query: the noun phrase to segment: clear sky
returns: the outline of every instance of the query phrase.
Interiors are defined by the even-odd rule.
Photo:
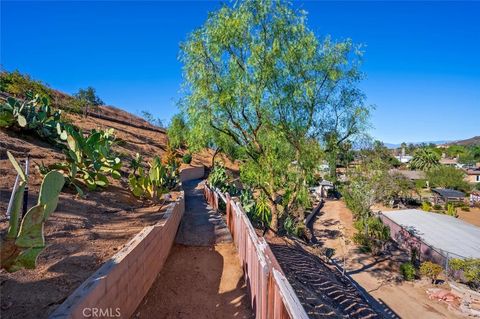
[[[308,25],[321,37],[328,34],[337,39],[351,38],[355,42],[367,45],[363,68],[368,78],[361,84],[370,103],[376,105],[371,135],[386,142],[449,140],[466,138],[480,134],[480,2],[359,2],[294,1],[295,5],[309,12]],[[167,121],[176,111],[175,103],[182,80],[181,65],[177,60],[179,45],[190,31],[204,23],[208,12],[221,6],[219,1],[133,2],[120,1],[86,2],[55,1],[51,2],[23,2],[1,0],[1,65],[8,70],[18,69],[46,82],[53,87],[71,94],[81,87],[93,86],[104,101],[134,113],[144,109]]]

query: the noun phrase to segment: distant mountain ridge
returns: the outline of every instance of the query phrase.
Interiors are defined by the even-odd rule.
[[[406,142],[407,145],[411,144],[415,145],[424,144],[430,144],[441,145],[446,144],[451,142],[453,141],[441,140],[439,141],[433,141],[415,142]],[[390,149],[400,148],[401,144],[401,143],[396,144],[394,143],[384,143],[385,146]]]
[[[480,145],[480,136],[476,136],[474,137],[462,140],[444,140],[436,141],[414,142],[406,142],[407,146],[409,144],[419,145],[420,144],[432,144],[445,146],[458,145],[462,145],[466,146],[471,145]],[[385,146],[390,149],[400,148],[401,144],[401,143],[397,144],[393,143],[384,143]]]
[[[472,145],[480,145],[480,136],[476,136],[471,138],[462,140],[452,141],[448,142],[443,144],[447,146],[454,145],[465,145],[463,146]]]

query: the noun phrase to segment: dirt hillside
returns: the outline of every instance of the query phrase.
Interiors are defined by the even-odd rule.
[[[11,274],[0,270],[1,306],[1,318],[45,318],[77,287],[146,225],[150,225],[161,219],[167,201],[164,205],[150,206],[132,196],[128,188],[127,179],[130,159],[138,152],[148,160],[157,155],[162,156],[165,152],[167,141],[165,131],[151,125],[139,117],[113,107],[100,107],[99,116],[86,118],[77,114],[64,114],[66,119],[83,130],[114,128],[118,142],[113,149],[123,161],[122,180],[110,180],[111,184],[107,188],[85,193],[85,198],[79,198],[72,189],[65,188],[60,197],[58,208],[45,224],[45,235],[47,246],[39,256],[37,268],[33,270],[22,270]],[[7,149],[19,160],[30,157],[29,208],[36,203],[39,189],[42,178],[36,166],[41,163],[48,164],[65,160],[64,154],[59,150],[33,136],[23,134],[7,129],[0,129],[0,219],[0,232],[4,232],[9,226],[5,214],[16,174],[6,155]],[[193,166],[209,162],[208,152],[192,160]],[[177,193],[172,193],[174,199]]]

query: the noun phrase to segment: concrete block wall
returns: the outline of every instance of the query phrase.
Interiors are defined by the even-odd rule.
[[[204,177],[205,172],[205,168],[202,164],[202,166],[191,167],[185,168],[180,172],[180,178],[181,182],[183,182],[191,180],[200,179]]]
[[[50,315],[50,319],[83,318],[130,318],[150,288],[158,274],[161,270],[168,256],[185,209],[185,201],[183,191],[181,197],[169,206],[163,219],[155,225],[146,227],[131,240],[127,244],[124,248],[117,253],[90,277],[78,288]]]

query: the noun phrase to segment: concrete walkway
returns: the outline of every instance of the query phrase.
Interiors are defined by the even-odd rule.
[[[200,179],[184,183],[183,187],[186,195],[185,212],[176,237],[175,243],[190,246],[211,246],[215,244],[226,243],[232,243],[232,238],[228,229],[222,218],[221,214],[214,211],[208,206],[204,198],[203,191],[203,183]]]
[[[201,180],[195,180],[183,184],[186,200],[186,209],[176,239],[175,243],[163,269],[135,313],[134,318],[250,318],[254,317],[248,301],[246,286],[243,277],[243,271],[236,250],[229,232],[220,214],[213,212],[207,205],[203,196],[203,185]]]

